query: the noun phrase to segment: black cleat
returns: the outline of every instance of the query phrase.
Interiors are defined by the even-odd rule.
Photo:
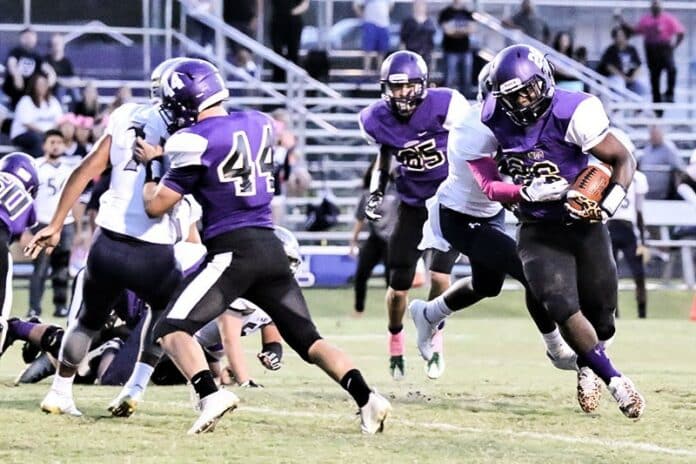
[[[64,307],[56,307],[53,316],[59,318],[63,318],[68,316],[69,312],[68,308]]]

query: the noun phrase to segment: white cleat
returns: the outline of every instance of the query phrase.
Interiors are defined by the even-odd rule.
[[[562,370],[578,371],[577,360],[577,355],[569,346],[564,344],[563,346],[556,347],[553,351],[553,353],[547,349],[546,354],[555,368]]]
[[[40,405],[42,411],[51,414],[66,414],[77,417],[82,416],[82,413],[77,409],[72,396],[60,393],[57,390],[51,389],[43,400]]]
[[[186,432],[190,435],[209,432],[213,431],[218,421],[224,414],[237,408],[240,400],[235,394],[230,391],[221,388],[220,390],[201,399],[199,402],[200,415],[191,428]]]
[[[645,406],[645,400],[638,391],[633,383],[628,377],[621,376],[611,378],[608,389],[618,404],[620,409],[625,416],[632,419],[638,419],[642,416]]]
[[[424,365],[426,376],[430,379],[435,380],[440,378],[444,372],[445,368],[445,362],[443,354],[438,352],[434,352],[430,360],[426,362],[425,367]]]
[[[130,388],[124,387],[117,397],[113,400],[111,402],[108,407],[108,411],[115,417],[130,417],[135,411],[137,409],[137,405],[142,401],[143,391],[138,388]]]
[[[361,431],[366,434],[374,434],[383,431],[384,426],[384,422],[392,409],[389,401],[378,393],[374,391],[370,393],[368,402],[364,406],[360,408],[361,426]]]
[[[437,324],[433,325],[426,319],[424,312],[427,304],[424,300],[413,299],[409,305],[409,310],[413,321],[417,331],[417,345],[420,353],[424,360],[429,361],[433,356],[433,336],[435,335],[437,328]]]
[[[601,395],[601,390],[602,380],[588,367],[582,367],[578,370],[577,379],[577,400],[584,413],[592,413],[599,407]]]

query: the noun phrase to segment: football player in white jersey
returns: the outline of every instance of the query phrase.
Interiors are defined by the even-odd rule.
[[[433,248],[446,252],[453,248],[468,257],[471,265],[472,276],[459,280],[440,296],[429,302],[416,299],[410,303],[409,308],[418,332],[418,348],[426,361],[434,355],[432,346],[433,328],[453,312],[470,306],[483,298],[499,295],[507,273],[518,281],[525,287],[527,308],[545,342],[547,355],[557,368],[572,370],[576,368],[576,355],[564,341],[555,323],[529,290],[517,252],[515,240],[505,233],[505,211],[500,202],[489,199],[465,159],[454,150],[450,155],[449,173],[434,196],[427,203],[429,216],[424,226],[421,248]],[[568,185],[564,179],[556,185],[549,184],[541,188],[526,188],[525,195],[539,201],[555,200],[561,197]],[[479,117],[480,103],[469,112],[470,117]],[[479,78],[480,84],[486,81],[488,67],[484,67]],[[486,88],[479,86],[479,101],[483,100]],[[494,151],[496,147],[492,145],[481,149]]]
[[[614,258],[618,263],[618,253],[621,251],[631,271],[636,287],[637,314],[639,318],[645,318],[647,314],[647,295],[645,281],[645,270],[644,261],[647,257],[648,250],[645,244],[645,229],[643,217],[643,204],[645,197],[649,190],[647,178],[642,172],[636,169],[632,183],[629,186],[625,199],[614,215],[608,222],[608,227],[611,239]],[[637,227],[640,243],[637,242],[635,231]]]
[[[95,234],[90,248],[83,288],[84,308],[80,311],[77,321],[69,327],[61,347],[59,368],[49,392],[40,405],[48,413],[81,415],[73,400],[72,387],[76,370],[87,353],[93,336],[101,329],[115,301],[125,289],[131,290],[150,305],[155,316],[165,308],[172,293],[182,279],[173,251],[176,234],[170,227],[169,214],[150,219],[142,207],[142,186],[147,179],[158,179],[162,170],[160,163],[140,164],[134,152],[159,146],[168,136],[167,127],[159,113],[159,106],[127,103],[115,110],[103,135],[68,180],[50,224],[36,234],[25,251],[34,258],[43,248],[52,249],[57,245],[65,217],[90,180],[99,175],[110,165],[112,169],[109,189],[102,196],[100,209],[96,219],[99,229]],[[161,348],[155,344],[148,328],[144,346],[132,377],[149,376],[162,354]]]
[[[49,266],[52,270],[51,276],[53,293],[54,317],[63,317],[67,316],[68,290],[68,267],[73,240],[80,228],[78,202],[73,205],[64,222],[60,241],[49,257],[46,253],[40,254],[34,262],[34,267],[30,281],[29,306],[27,317],[41,316],[41,302],[44,291],[45,283],[48,276]],[[45,132],[43,146],[44,156],[38,160],[36,164],[40,182],[34,204],[37,216],[38,226],[32,229],[36,231],[46,226],[50,221],[58,203],[62,187],[74,169],[74,165],[65,162],[65,145],[62,133],[57,130],[53,129]]]

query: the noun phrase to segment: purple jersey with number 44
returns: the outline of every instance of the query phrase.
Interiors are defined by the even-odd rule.
[[[374,103],[360,112],[359,121],[365,137],[370,141],[380,145],[399,163],[395,184],[402,201],[412,206],[424,206],[425,200],[434,195],[441,183],[448,175],[447,143],[449,131],[455,118],[456,113],[468,107],[468,103],[457,91],[445,88],[428,89],[426,96],[408,120],[395,116],[388,102],[383,100]]]
[[[203,239],[207,239],[232,230],[248,227],[273,228],[270,204],[273,194],[273,151],[274,139],[271,119],[264,114],[256,111],[240,111],[224,116],[210,117],[174,134],[165,144],[165,152],[171,156],[171,167],[163,179],[164,185],[182,194],[191,193],[202,208]]]
[[[24,230],[33,226],[36,222],[36,217],[32,197],[25,189],[21,182],[13,176],[4,172],[0,172],[0,221],[4,223],[11,236],[11,241],[19,237]]]

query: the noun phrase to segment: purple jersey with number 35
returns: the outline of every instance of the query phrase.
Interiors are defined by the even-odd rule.
[[[273,228],[270,204],[273,194],[273,151],[274,139],[271,119],[258,111],[242,111],[223,116],[206,118],[190,127],[177,132],[166,142],[165,151],[171,158],[171,167],[163,179],[164,185],[182,194],[191,193],[202,208],[203,238],[207,240],[222,233],[245,227],[256,227]]]
[[[444,88],[429,89],[426,96],[408,120],[401,119],[394,115],[388,103],[383,100],[372,104],[360,112],[359,121],[365,138],[382,146],[399,164],[395,184],[402,201],[412,206],[424,206],[425,200],[434,195],[442,181],[448,176],[447,142],[449,131],[456,119],[469,105],[460,93],[455,90]]]
[[[11,236],[11,241],[19,237],[24,230],[33,226],[36,222],[36,217],[32,197],[25,189],[21,182],[13,176],[4,172],[0,172],[0,221],[4,223]]]

